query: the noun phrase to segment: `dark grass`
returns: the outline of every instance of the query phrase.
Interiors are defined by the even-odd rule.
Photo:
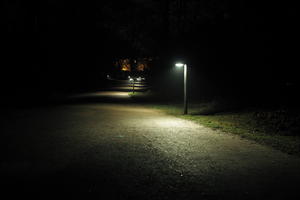
[[[189,115],[182,115],[183,111],[182,102],[172,99],[162,95],[158,95],[150,91],[147,92],[131,94],[132,98],[139,102],[141,102],[147,106],[181,118],[186,119],[216,130],[231,134],[235,134],[258,143],[270,146],[276,149],[289,154],[300,156],[300,117],[298,109],[285,107],[253,107],[238,105],[235,101],[219,98],[218,100],[204,101],[193,101],[189,102]]]

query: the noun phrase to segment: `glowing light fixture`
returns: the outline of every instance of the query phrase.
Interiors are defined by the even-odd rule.
[[[182,63],[176,63],[175,66],[178,67],[183,67],[185,65]]]

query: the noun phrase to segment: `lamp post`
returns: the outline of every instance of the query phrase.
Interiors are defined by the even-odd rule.
[[[134,93],[135,92],[134,85],[134,78],[130,78],[129,81],[132,82],[132,92]]]
[[[176,63],[175,66],[180,68],[183,67],[184,69],[184,108],[183,113],[184,115],[188,113],[187,104],[187,65],[183,63]]]

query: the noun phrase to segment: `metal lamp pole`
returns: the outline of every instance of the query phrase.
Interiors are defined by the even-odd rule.
[[[134,78],[132,82],[133,84],[133,94],[135,91],[135,87],[134,83],[135,85]]]
[[[132,91],[134,94],[135,89],[134,86],[135,82],[134,84],[134,78],[130,78],[129,81],[130,83],[131,81],[132,87]]]
[[[175,66],[177,67],[181,67],[179,68],[183,67],[184,69],[184,106],[183,113],[184,115],[188,113],[187,102],[187,64],[180,63],[176,63]]]
[[[183,113],[184,115],[187,114],[188,111],[187,106],[187,66],[188,65],[184,64],[184,113]]]

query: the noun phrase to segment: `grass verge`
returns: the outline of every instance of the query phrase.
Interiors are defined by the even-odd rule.
[[[150,100],[144,102],[143,100],[150,97],[152,93],[136,93],[130,95],[148,107],[159,110],[165,113],[184,119],[189,120],[207,127],[227,133],[239,135],[240,137],[255,141],[258,143],[270,146],[276,149],[289,154],[300,156],[300,138],[296,133],[290,134],[289,130],[283,131],[279,131],[276,125],[280,124],[278,121],[271,118],[276,118],[276,112],[268,112],[272,114],[270,118],[260,118],[261,114],[267,112],[255,109],[237,109],[239,110],[229,109],[235,111],[224,111],[226,109],[216,102],[198,103],[189,103],[189,115],[182,115],[183,109],[181,103],[162,103],[162,101],[154,102]],[[287,124],[286,120],[285,118],[285,124]],[[228,105],[224,106],[228,108]]]

